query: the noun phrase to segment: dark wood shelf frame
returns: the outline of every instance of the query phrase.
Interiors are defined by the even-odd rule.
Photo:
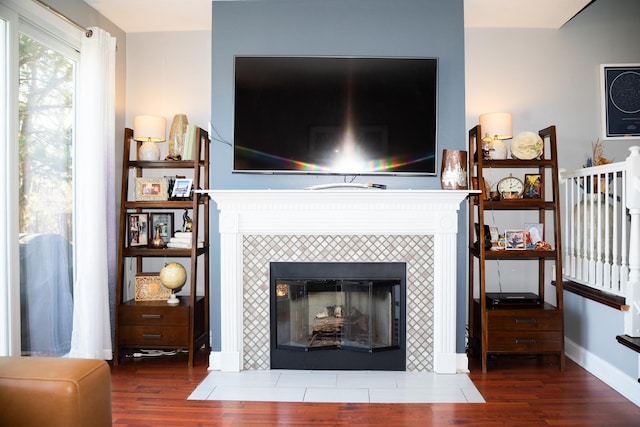
[[[559,205],[559,190],[555,126],[551,126],[537,132],[546,144],[541,158],[533,160],[508,159],[502,160],[487,160],[482,158],[481,127],[477,125],[469,131],[469,175],[479,183],[484,182],[484,170],[489,168],[534,169],[540,174],[543,194],[540,199],[528,198],[508,200],[487,200],[484,194],[469,198],[469,348],[471,355],[481,358],[482,371],[486,373],[488,354],[553,354],[558,356],[560,371],[565,369],[564,343],[561,232]],[[545,260],[555,260],[555,282],[561,284],[556,287],[556,307],[545,303],[537,308],[528,307],[516,308],[489,308],[486,293],[486,263],[499,260],[511,260],[521,262],[538,262],[537,294],[544,302],[545,284]],[[547,225],[553,226],[553,250],[490,250],[475,242],[485,242],[485,210],[522,211],[538,211],[538,222],[545,226],[545,236],[551,236]],[[551,224],[545,219],[548,212],[552,212]],[[480,226],[476,235],[476,222]],[[550,182],[544,182],[550,177]]]
[[[143,349],[188,350],[188,365],[193,366],[196,352],[201,348],[210,349],[209,336],[209,267],[209,238],[210,198],[204,194],[195,193],[191,199],[181,200],[137,201],[128,199],[131,175],[142,178],[146,170],[159,170],[164,169],[181,170],[192,176],[194,188],[209,188],[209,148],[210,142],[207,132],[200,128],[196,128],[196,160],[180,160],[140,161],[130,159],[132,144],[133,130],[126,128],[124,132],[124,146],[119,233],[118,238],[116,300],[116,323],[113,365],[118,365],[121,357],[126,350]],[[180,303],[174,306],[168,304],[164,301],[146,301],[124,300],[124,290],[126,277],[125,263],[128,258],[136,261],[136,273],[142,273],[143,258],[190,258],[190,276],[184,287],[189,290],[189,296],[179,296]],[[188,249],[139,247],[127,247],[127,214],[152,210],[179,210],[188,209],[192,211],[193,231],[192,247]],[[202,295],[197,295],[197,281],[199,268],[203,269],[204,290]],[[202,238],[204,244],[202,248],[197,247],[198,236]],[[137,152],[141,142],[135,146]]]

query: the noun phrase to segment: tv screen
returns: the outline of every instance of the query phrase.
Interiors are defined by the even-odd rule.
[[[437,76],[438,64],[436,58],[414,58],[237,56],[235,60],[234,127],[234,172],[291,173],[361,175],[388,174],[436,175]]]

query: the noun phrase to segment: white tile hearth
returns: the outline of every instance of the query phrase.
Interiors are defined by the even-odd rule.
[[[267,370],[269,371],[211,372],[191,394],[187,400],[301,402],[370,403],[486,403],[483,398],[466,374],[437,374],[430,372],[347,371],[319,371]]]

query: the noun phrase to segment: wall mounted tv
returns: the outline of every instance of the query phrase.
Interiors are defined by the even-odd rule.
[[[355,175],[436,175],[437,86],[438,58],[344,57],[327,57],[237,56],[235,60],[234,129],[233,172],[332,174]]]

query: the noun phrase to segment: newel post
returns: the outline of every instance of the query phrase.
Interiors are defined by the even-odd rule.
[[[630,308],[625,317],[625,334],[634,337],[640,337],[640,146],[629,147],[631,153],[626,160],[626,206],[629,212],[631,221],[630,225],[629,268],[629,280],[627,284],[627,291],[626,300]]]

